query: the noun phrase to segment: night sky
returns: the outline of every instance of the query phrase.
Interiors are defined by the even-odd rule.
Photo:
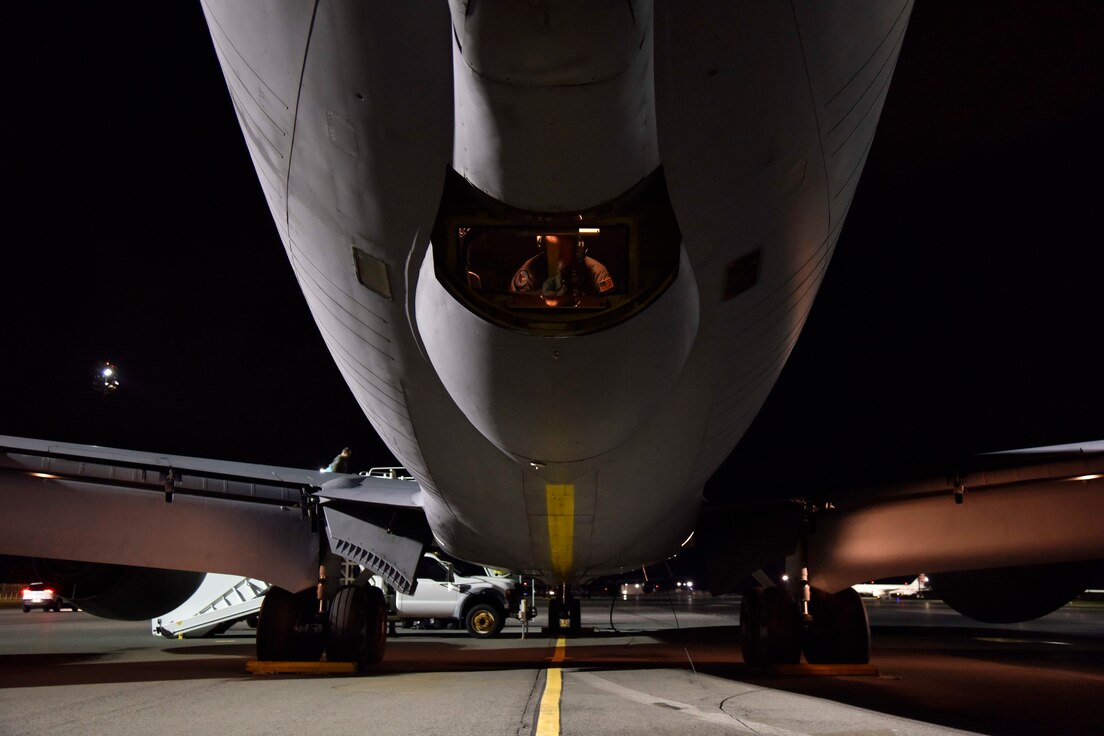
[[[832,266],[796,351],[751,431],[708,488],[718,498],[737,488],[784,491],[941,467],[975,451],[1104,438],[1103,300],[1104,186],[1104,3],[927,2],[920,0],[913,15],[879,131]],[[0,299],[5,317],[0,365],[0,433],[300,467],[324,465],[344,444],[353,447],[355,470],[392,462],[333,366],[294,281],[243,143],[197,1],[157,4],[12,7],[6,10],[6,190]],[[120,365],[123,387],[106,401],[92,390],[93,370],[104,359]]]

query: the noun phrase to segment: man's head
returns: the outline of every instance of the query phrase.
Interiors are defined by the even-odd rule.
[[[581,239],[567,235],[551,235],[538,236],[546,251],[550,273],[561,271],[570,267],[577,257],[577,252],[581,252],[583,245]]]

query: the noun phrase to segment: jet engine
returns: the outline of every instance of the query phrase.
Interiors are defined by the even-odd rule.
[[[1101,570],[1101,560],[1008,567],[931,574],[930,578],[933,589],[950,607],[969,618],[988,623],[1016,623],[1035,619],[1057,610],[1089,587]]]
[[[198,588],[206,573],[85,562],[43,559],[33,559],[32,563],[36,579],[46,582],[57,590],[65,600],[73,602],[82,609],[99,617],[121,620],[137,620],[150,619],[174,609],[190,597]]]

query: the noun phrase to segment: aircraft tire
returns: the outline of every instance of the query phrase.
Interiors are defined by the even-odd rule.
[[[256,640],[257,644],[257,659],[263,661],[316,661],[321,657],[323,641],[305,631],[305,625],[313,622],[315,601],[313,590],[295,594],[281,588],[273,587],[265,594],[258,620]]]
[[[812,588],[810,603],[812,622],[806,629],[803,647],[806,659],[812,664],[833,663],[849,663],[864,664],[870,661],[870,641],[869,624],[862,600],[858,593],[851,588],[847,588],[833,595],[817,588]]]
[[[582,631],[581,620],[581,602],[577,599],[571,599],[568,605],[569,617],[570,622],[569,627],[569,632],[573,634],[577,634]]]
[[[367,650],[369,629],[367,597],[365,589],[354,586],[344,586],[337,591],[330,604],[329,617],[329,624],[326,649],[328,661],[361,662]]]
[[[760,639],[758,635],[762,611],[762,588],[755,588],[742,596],[740,611],[740,627],[742,655],[745,663],[751,666],[761,666],[765,665]]]
[[[373,665],[379,663],[383,658],[386,646],[388,627],[388,609],[383,591],[379,587],[371,586],[366,591],[367,595],[369,619],[369,638],[367,652],[362,664],[367,665]]]
[[[329,661],[353,662],[361,666],[378,663],[382,658],[385,647],[387,618],[382,592],[376,587],[345,586],[339,589],[331,602],[327,646],[327,657]]]
[[[757,588],[744,596],[744,602],[741,607],[741,636],[745,662],[758,666],[800,662],[802,631],[799,615],[793,598],[787,590],[777,587],[764,588]],[[743,614],[747,607],[747,620]]]
[[[548,630],[549,636],[554,637],[559,636],[561,628],[560,621],[560,609],[561,607],[559,599],[554,599],[549,601],[548,610]]]

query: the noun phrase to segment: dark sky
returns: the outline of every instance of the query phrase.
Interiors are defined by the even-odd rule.
[[[939,465],[970,452],[1104,437],[1104,388],[1101,352],[1104,194],[1101,131],[1104,127],[1104,3],[924,2],[917,4],[871,156],[819,299],[790,363],[751,432],[711,485],[713,496],[741,486],[784,488]],[[391,462],[329,359],[291,274],[233,116],[198,2],[157,4],[13,7],[6,14],[6,208],[0,299],[5,319],[0,365],[0,433],[295,466],[323,465],[345,444],[353,446],[355,468]],[[119,364],[124,386],[105,402],[90,388],[93,369],[103,359]]]

